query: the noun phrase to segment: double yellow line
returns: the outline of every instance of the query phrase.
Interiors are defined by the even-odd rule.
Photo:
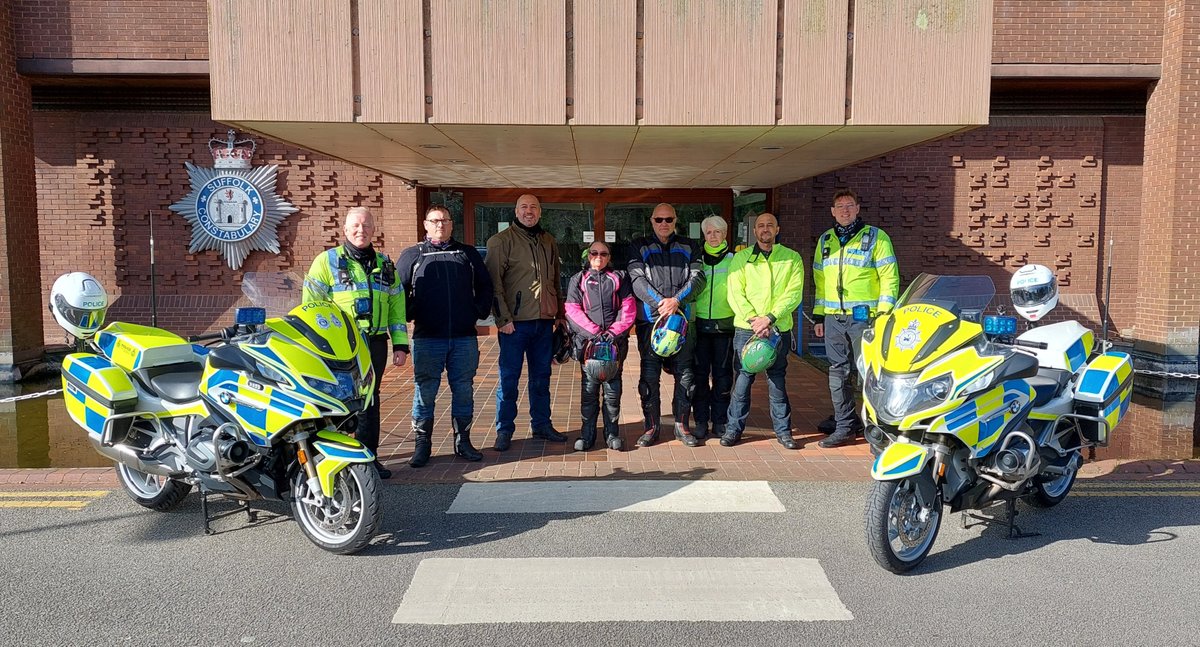
[[[73,510],[80,510],[94,501],[106,496],[110,491],[104,490],[70,490],[68,491],[46,491],[0,492],[0,508],[51,508]]]
[[[1082,481],[1077,481],[1069,496],[1107,497],[1200,497],[1200,481],[1193,482],[1185,481],[1160,481],[1156,482],[1136,481]]]

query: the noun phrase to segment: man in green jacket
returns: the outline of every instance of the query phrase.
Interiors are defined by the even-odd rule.
[[[388,362],[389,338],[393,365],[400,366],[405,364],[409,347],[404,294],[396,268],[386,255],[373,249],[374,226],[371,212],[365,207],[353,207],[347,211],[343,228],[345,239],[342,245],[325,251],[314,260],[304,281],[303,302],[332,301],[357,321],[359,328],[368,339],[375,382],[375,396],[358,420],[355,438],[377,455],[375,466],[383,480],[392,475],[378,460],[380,417],[380,384]]]
[[[869,320],[892,309],[898,297],[899,271],[891,239],[882,229],[865,224],[860,217],[858,196],[850,189],[835,192],[831,211],[836,224],[819,238],[813,261],[815,295],[814,312],[814,334],[826,340],[826,352],[829,363],[829,385],[835,413],[819,427],[833,434],[819,442],[819,447],[830,448],[852,442],[863,426],[855,410],[852,371],[861,346],[861,338]],[[866,313],[866,320],[854,321],[855,307]]]
[[[537,196],[525,194],[518,198],[511,226],[488,238],[485,263],[494,284],[494,312],[500,350],[498,365],[500,380],[496,393],[495,451],[502,452],[510,448],[515,426],[519,379],[527,357],[529,366],[528,389],[532,436],[551,442],[565,442],[567,437],[554,429],[551,421],[550,385],[554,330],[561,325],[565,327],[563,297],[560,288],[560,255],[555,237],[540,226],[541,206]]]
[[[800,445],[791,437],[790,403],[786,389],[786,371],[794,323],[793,314],[801,302],[804,277],[803,261],[798,253],[775,242],[779,230],[777,219],[769,212],[758,216],[754,224],[755,245],[737,252],[731,264],[727,286],[728,299],[734,315],[734,357],[737,373],[728,412],[728,424],[719,444],[727,447],[735,445],[743,433],[750,406],[750,391],[755,375],[746,371],[741,362],[742,350],[752,338],[778,339],[775,362],[767,368],[769,405],[773,429],[780,444],[791,451]]]

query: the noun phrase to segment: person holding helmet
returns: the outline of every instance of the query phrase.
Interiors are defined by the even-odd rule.
[[[825,338],[826,353],[830,362],[829,383],[834,413],[817,427],[831,436],[818,442],[820,447],[831,448],[853,441],[863,426],[855,410],[852,374],[861,345],[862,334],[873,317],[891,310],[895,305],[899,290],[899,271],[890,237],[881,229],[865,224],[859,215],[859,199],[851,189],[841,189],[834,194],[831,210],[836,225],[819,237],[813,263],[815,298],[813,314],[815,320],[814,335]],[[857,318],[853,315],[856,308],[866,316]]]
[[[706,279],[704,288],[696,299],[695,387],[693,405],[695,436],[705,438],[710,422],[714,438],[724,435],[733,379],[733,353],[734,319],[727,295],[727,278],[734,254],[726,239],[728,225],[723,217],[714,215],[704,219],[701,224],[704,241],[703,269]]]
[[[59,276],[52,285],[49,308],[57,323],[79,341],[91,339],[103,324],[108,304],[108,296],[102,285],[92,275],[82,272],[73,272]]]
[[[675,376],[673,404],[675,437],[688,447],[698,446],[698,442],[689,425],[694,387],[692,356],[694,337],[687,334],[688,322],[694,318],[693,302],[705,285],[702,252],[696,241],[676,234],[676,211],[670,204],[661,203],[654,208],[651,218],[652,234],[635,239],[630,245],[628,271],[634,293],[638,300],[636,328],[640,358],[639,394],[644,418],[644,432],[637,440],[637,446],[646,447],[658,440],[661,426],[660,385],[661,372],[665,368]]]
[[[565,305],[566,316],[573,333],[574,354],[581,364],[581,435],[574,445],[575,451],[588,451],[594,446],[600,405],[600,390],[603,385],[603,410],[605,443],[611,449],[620,451],[622,443],[619,433],[620,402],[622,393],[621,364],[628,351],[628,334],[634,322],[636,305],[626,273],[611,268],[611,250],[607,243],[596,240],[587,250],[589,267],[576,274],[569,280]]]
[[[779,229],[775,215],[764,212],[755,219],[753,228],[755,244],[738,252],[731,262],[727,283],[727,293],[734,320],[733,352],[737,371],[727,416],[728,424],[719,444],[728,447],[737,444],[743,433],[750,406],[750,390],[757,371],[767,372],[769,405],[773,429],[780,444],[791,451],[800,447],[791,435],[790,403],[786,388],[787,353],[794,324],[793,313],[802,301],[804,274],[803,260],[797,252],[775,242]]]
[[[1037,264],[1030,264],[1019,269],[1013,276],[1010,282],[1010,294],[1014,307],[1021,316],[1032,322],[1041,321],[1058,303],[1058,289],[1056,276],[1048,267]]]
[[[374,224],[369,208],[358,206],[347,210],[343,225],[344,241],[342,245],[325,251],[315,258],[304,280],[303,303],[318,301],[331,301],[353,317],[359,329],[368,339],[372,365],[375,369],[375,396],[358,421],[355,437],[377,457],[374,463],[381,479],[390,478],[391,473],[378,459],[380,416],[380,387],[389,356],[396,367],[406,364],[409,347],[404,292],[395,266],[387,255],[373,249]]]

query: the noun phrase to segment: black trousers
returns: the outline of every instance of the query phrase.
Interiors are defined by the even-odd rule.
[[[385,334],[370,336],[369,342],[371,361],[374,368],[375,394],[371,404],[365,409],[358,419],[358,424],[355,434],[356,439],[378,456],[378,449],[380,430],[380,387],[384,371],[390,365],[391,343],[389,336]]]
[[[727,423],[727,417],[733,380],[733,333],[699,333],[697,337],[694,355],[694,374],[695,386],[692,400],[695,424],[699,428],[709,423],[723,425]]]
[[[659,426],[661,413],[660,382],[661,374],[665,367],[675,378],[672,412],[677,422],[685,422],[690,418],[694,388],[693,351],[696,343],[694,334],[688,334],[680,351],[674,356],[664,359],[655,354],[650,347],[652,323],[638,322],[636,326],[637,340],[640,357],[640,371],[638,388],[646,429]]]

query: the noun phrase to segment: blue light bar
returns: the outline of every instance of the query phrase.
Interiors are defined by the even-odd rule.
[[[265,323],[266,315],[265,308],[257,307],[239,307],[235,313],[235,323],[239,325],[260,325]]]
[[[989,315],[984,318],[984,332],[989,335],[1012,335],[1016,334],[1017,326],[1017,321],[1015,317]]]

